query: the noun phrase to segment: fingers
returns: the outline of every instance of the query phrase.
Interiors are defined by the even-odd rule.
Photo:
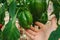
[[[57,23],[57,20],[55,16],[51,19],[51,23],[52,25]]]
[[[54,16],[55,18],[55,15],[53,14],[48,16],[48,20],[51,21]]]
[[[38,30],[36,30],[32,25],[30,29],[35,32],[38,32]]]
[[[51,21],[52,26],[57,26],[57,21],[56,17],[53,17]]]
[[[27,32],[34,36],[36,35],[36,32],[35,32],[31,30],[27,30]]]
[[[26,31],[26,35],[32,39],[35,37]]]
[[[57,21],[56,17],[53,17],[51,21],[51,26],[53,29],[54,30],[58,29],[57,28]]]
[[[31,28],[27,30],[26,31],[26,35],[30,37],[32,39],[35,37],[40,30],[36,30],[32,25]],[[43,28],[45,25],[39,22],[36,22],[35,24],[40,27]]]
[[[34,23],[41,28],[45,27],[45,25],[39,22]]]
[[[26,31],[32,35],[34,35],[34,37],[39,30],[35,29],[32,25],[31,28],[27,30]]]
[[[56,17],[53,17],[51,21],[53,23],[57,23],[57,21]]]
[[[36,30],[32,25],[31,28],[27,30],[26,31],[26,35],[30,37],[32,40],[37,34],[38,30]]]

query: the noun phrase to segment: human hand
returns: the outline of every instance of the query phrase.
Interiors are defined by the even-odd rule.
[[[26,35],[32,39],[33,40],[48,40],[49,37],[52,31],[56,30],[57,26],[56,22],[57,24],[57,21],[55,17],[54,17],[50,20],[51,24],[49,25],[43,24],[39,22],[34,23],[39,27],[41,28],[38,30],[37,30],[33,27],[31,25],[31,29],[26,30]]]

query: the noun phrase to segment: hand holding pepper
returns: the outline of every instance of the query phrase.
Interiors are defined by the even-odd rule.
[[[50,22],[51,22],[51,25],[49,26],[45,24],[45,25],[39,22],[34,23],[39,27],[41,28],[38,30],[37,30],[33,27],[29,28],[31,29],[26,30],[26,35],[32,39],[33,40],[48,40],[49,37],[52,31],[55,31],[57,27],[57,26],[56,22],[57,24],[56,20],[57,21],[55,17],[53,17]]]

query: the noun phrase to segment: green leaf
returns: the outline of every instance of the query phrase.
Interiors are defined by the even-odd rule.
[[[20,33],[17,28],[15,24],[16,20],[17,13],[18,11],[16,12],[15,10],[16,10],[16,5],[15,2],[13,2],[9,5],[9,13],[10,15],[9,16],[11,16],[12,20],[10,19],[9,22],[5,25],[5,29],[3,30],[3,40],[18,40],[18,38],[20,37]],[[16,13],[15,12],[16,12]]]
[[[7,1],[5,0],[0,0],[0,3],[5,3]]]
[[[0,5],[3,7],[0,7],[0,24],[4,24],[4,20],[5,14],[5,6],[4,5]]]
[[[17,1],[15,0],[7,0],[7,3],[10,4],[11,4],[12,1]]]
[[[14,22],[11,20],[10,20],[3,31],[3,40],[18,40],[19,36],[20,38],[20,33],[17,28],[15,24],[15,22]]]
[[[2,40],[2,31],[0,29],[0,40]]]
[[[48,17],[47,12],[44,12],[39,20],[41,22],[44,24],[48,21]]]
[[[14,1],[13,0],[9,6],[9,15],[13,18],[16,13],[16,2]]]

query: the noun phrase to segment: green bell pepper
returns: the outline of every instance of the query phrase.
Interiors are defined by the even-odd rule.
[[[18,16],[19,23],[21,26],[22,27],[28,29],[29,29],[32,23],[33,23],[33,19],[31,13],[27,10],[23,10],[25,11],[21,11]]]

